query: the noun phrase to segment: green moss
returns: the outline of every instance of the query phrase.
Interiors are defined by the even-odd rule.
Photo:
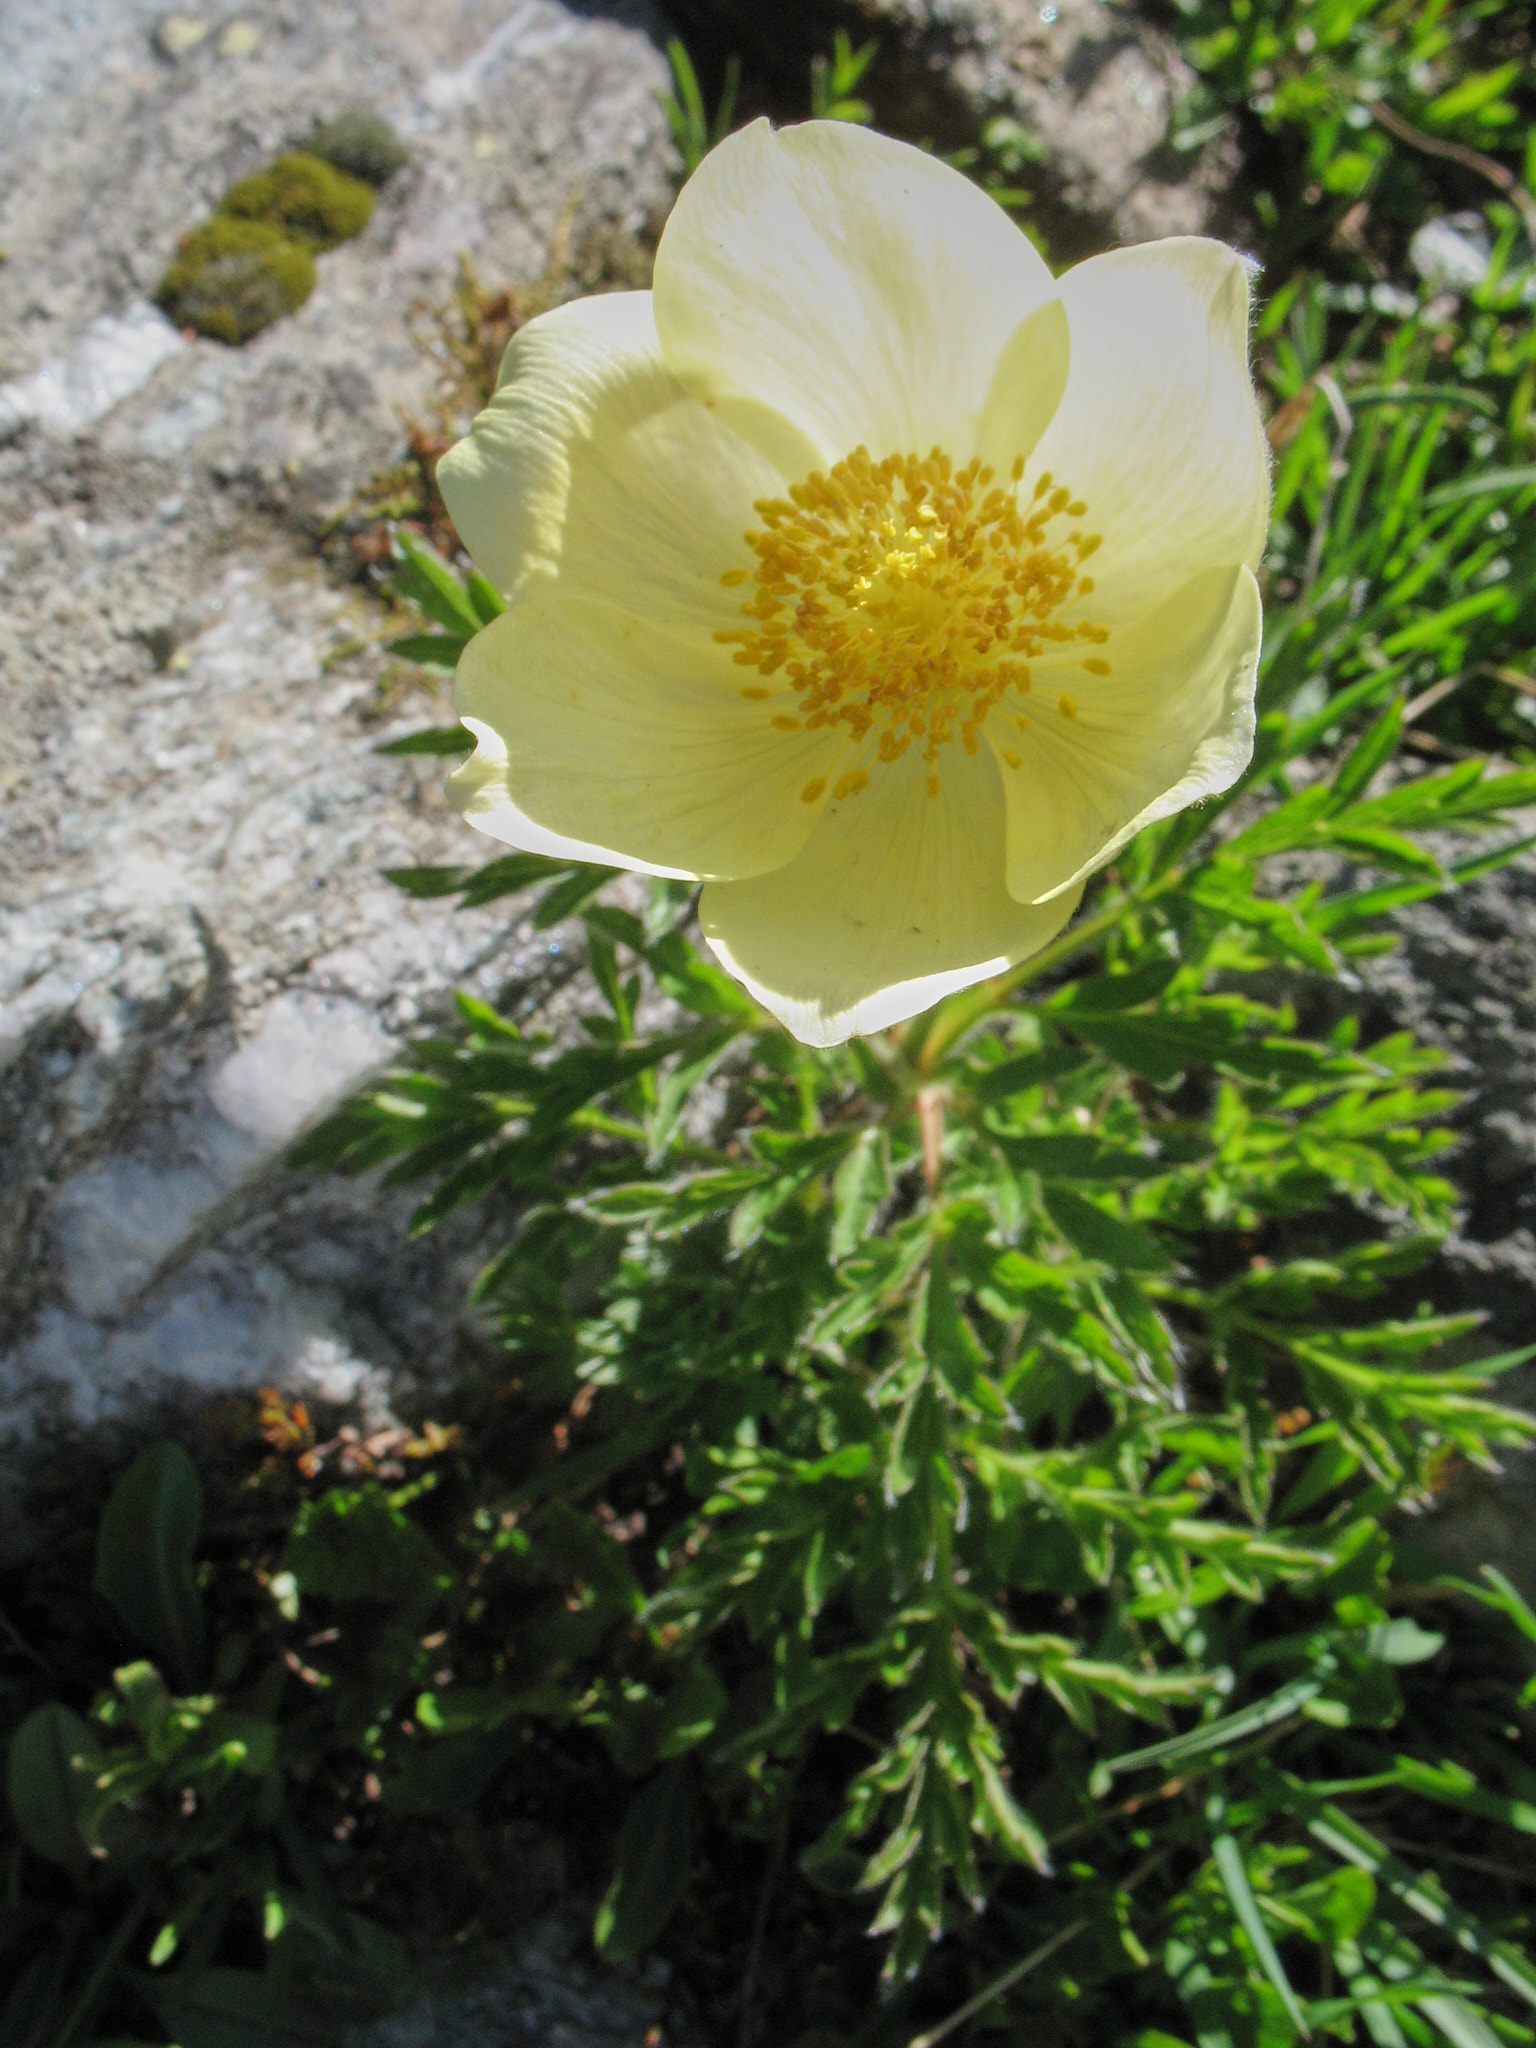
[[[186,236],[176,260],[165,273],[155,298],[173,322],[232,346],[240,344],[304,302],[315,284],[315,266],[311,250],[270,222],[217,215]]]
[[[408,159],[408,151],[391,124],[370,108],[358,106],[345,109],[333,120],[317,124],[303,145],[305,152],[325,160],[339,170],[374,187],[382,186]]]
[[[315,155],[295,151],[278,158],[270,167],[232,186],[217,211],[229,218],[267,223],[318,250],[326,250],[360,233],[370,218],[376,199],[371,187]]]

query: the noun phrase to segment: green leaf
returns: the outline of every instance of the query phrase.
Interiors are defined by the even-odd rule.
[[[337,1488],[301,1505],[283,1551],[282,1568],[293,1575],[300,1592],[336,1600],[405,1601],[452,1582],[441,1554],[377,1483],[370,1482],[355,1490]]]
[[[154,1990],[154,2003],[178,2048],[336,2048],[340,2028],[329,2019],[286,1997],[275,1973],[219,1968],[172,1975]]]
[[[1331,795],[1334,806],[1341,808],[1360,794],[1396,751],[1401,731],[1403,703],[1398,699],[1361,738],[1344,760],[1332,778]]]
[[[1089,1063],[1088,1056],[1073,1046],[1057,1046],[1007,1059],[992,1067],[969,1070],[967,1081],[972,1096],[979,1104],[997,1102],[1058,1079],[1069,1073],[1082,1071]],[[1069,1011],[1066,1016],[1076,1029],[1076,1017]]]
[[[1323,1690],[1321,1680],[1301,1676],[1267,1698],[1184,1734],[1133,1752],[1102,1760],[1094,1769],[1092,1783],[1097,1795],[1117,1776],[1133,1770],[1184,1762],[1194,1757],[1229,1748],[1297,1714]]]
[[[1151,1233],[1136,1224],[1120,1220],[1066,1186],[1047,1182],[1043,1190],[1044,1206],[1064,1238],[1086,1257],[1103,1262],[1116,1271],[1166,1271],[1172,1263],[1169,1253]]]
[[[875,1127],[861,1132],[836,1171],[833,1182],[834,1218],[830,1244],[833,1260],[847,1259],[866,1237],[877,1212],[891,1191],[885,1134]]]
[[[540,1549],[601,1602],[625,1619],[639,1614],[645,1606],[645,1596],[623,1546],[593,1521],[563,1501],[551,1504],[541,1531]]]
[[[518,893],[540,882],[554,880],[570,872],[570,863],[537,854],[520,852],[501,857],[488,863],[468,876],[462,890],[461,908],[477,907],[510,894]]]
[[[924,1370],[919,1376],[904,1404],[892,1437],[886,1472],[886,1490],[893,1499],[898,1499],[912,1490],[942,1441],[943,1427],[932,1375]]]
[[[600,889],[620,871],[609,867],[584,865],[562,881],[557,881],[546,893],[535,910],[532,921],[536,930],[547,929],[580,911]]]
[[[400,659],[450,670],[455,669],[468,639],[450,634],[411,634],[387,642],[387,651]],[[397,743],[393,748],[379,751],[403,751]]]
[[[1038,1173],[1043,1179],[1086,1182],[1134,1181],[1157,1177],[1167,1171],[1166,1163],[1142,1153],[1115,1148],[1092,1136],[1073,1132],[1028,1137],[996,1132],[995,1139],[1012,1165]]]
[[[425,755],[442,756],[466,753],[475,747],[474,736],[462,725],[456,723],[450,726],[431,726],[376,747],[374,751],[382,755]]]
[[[467,638],[480,630],[483,622],[470,595],[460,580],[432,547],[422,545],[403,534],[396,537],[400,558],[390,579],[393,588],[451,634]]]
[[[921,1314],[921,1341],[924,1355],[952,1396],[961,1401],[971,1396],[978,1374],[987,1364],[987,1356],[959,1308],[949,1276],[943,1246],[936,1246],[930,1265]]]
[[[681,1680],[667,1696],[656,1734],[656,1755],[663,1761],[677,1758],[706,1740],[720,1721],[728,1706],[727,1693],[710,1664],[700,1656],[689,1663]]]
[[[396,868],[382,870],[384,878],[413,898],[429,900],[457,894],[464,886],[472,871],[459,866],[434,865]]]
[[[470,602],[481,622],[487,625],[506,610],[506,605],[501,595],[485,576],[471,567],[466,580],[467,592]]]
[[[74,1961],[74,1945],[66,1939],[46,1949],[29,1963],[11,1987],[0,2012],[0,2048],[55,2048],[57,2022],[61,2018],[63,2001]]]
[[[196,1468],[181,1445],[169,1441],[145,1449],[116,1484],[103,1515],[97,1542],[94,1587],[111,1604],[129,1635],[149,1649],[180,1690],[190,1690],[200,1675],[204,1654],[204,1620],[201,1600],[193,1581],[192,1563],[201,1525],[201,1494]]]
[[[35,1709],[20,1725],[10,1746],[7,1781],[11,1810],[21,1837],[35,1852],[83,1883],[91,1859],[82,1821],[98,1747],[85,1723],[65,1706],[53,1703]],[[83,1768],[75,1768],[76,1758],[83,1760]]]
[[[1467,476],[1440,486],[1426,494],[1424,501],[1426,508],[1435,508],[1486,495],[1500,495],[1507,491],[1536,488],[1536,465],[1505,469],[1475,470]]]
[[[648,1135],[652,1156],[659,1155],[665,1150],[688,1104],[692,1091],[708,1077],[724,1054],[740,1035],[743,1025],[734,1021],[702,1032],[696,1048],[683,1057],[661,1078],[649,1124]]]
[[[617,1840],[613,1879],[595,1918],[594,1937],[598,1950],[608,1961],[631,1959],[651,1944],[668,1921],[687,1888],[693,1856],[692,1801],[686,1761],[670,1762],[650,1780],[631,1803]]]
[[[696,1014],[704,1016],[739,1017],[746,1021],[760,1016],[756,1005],[740,984],[707,959],[677,931],[665,933],[651,944],[647,956],[660,989]]]
[[[1433,855],[1402,834],[1377,825],[1351,823],[1350,814],[1346,813],[1328,823],[1326,836],[1329,842],[1377,866],[1412,875],[1437,878],[1442,874],[1440,863]]]
[[[1265,1973],[1302,2038],[1311,2039],[1311,2030],[1305,2012],[1292,1987],[1254,1899],[1241,1849],[1231,1833],[1221,1833],[1211,1844],[1213,1861],[1236,1914]]]

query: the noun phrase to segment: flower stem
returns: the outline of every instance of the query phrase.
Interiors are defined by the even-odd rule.
[[[1076,954],[1119,924],[1129,913],[1180,884],[1185,878],[1184,867],[1177,867],[1141,889],[1120,894],[1081,923],[1069,926],[1056,940],[1001,976],[956,993],[936,1008],[917,1058],[919,1069],[930,1073],[958,1040],[978,1022],[998,1008],[1019,988]]]
[[[946,1090],[931,1084],[921,1088],[917,1093],[916,1104],[921,1135],[925,1189],[931,1201],[937,1195],[942,1177],[942,1152],[944,1136]]]

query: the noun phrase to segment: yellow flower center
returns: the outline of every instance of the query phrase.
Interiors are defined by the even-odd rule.
[[[1046,472],[1021,506],[1022,456],[1004,485],[978,458],[959,471],[941,450],[874,461],[862,445],[826,473],[814,472],[782,498],[755,504],[765,529],[745,533],[758,567],[729,569],[720,579],[726,587],[755,586],[740,610],[750,626],[718,630],[715,640],[735,646],[734,662],[784,683],[743,687],[742,696],[765,703],[791,689],[799,703],[770,719],[780,731],[843,726],[857,742],[874,736],[873,759],[890,764],[920,741],[930,795],[938,794],[937,756],[954,737],[973,754],[985,719],[1006,695],[1031,690],[1030,662],[1051,646],[1107,640],[1107,630],[1084,620],[1064,622],[1056,615],[1095,586],[1080,570],[1102,539],[1076,525],[1088,508]],[[867,786],[868,774],[856,767],[840,777],[832,793],[841,799]],[[1063,718],[1077,715],[1072,698],[1062,693],[1053,707]],[[807,785],[802,797],[816,802],[826,786],[824,777]],[[1092,673],[1108,673],[1107,663],[1090,657],[1080,664]],[[1029,720],[1015,705],[1012,724],[1025,731]]]

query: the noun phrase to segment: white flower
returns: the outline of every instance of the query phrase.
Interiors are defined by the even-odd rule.
[[[716,148],[683,190],[660,243],[653,291],[587,298],[532,321],[511,343],[494,399],[438,471],[445,500],[471,556],[511,603],[462,656],[455,699],[478,748],[450,785],[470,821],[510,845],[704,881],[699,917],[718,958],[803,1041],[827,1045],[894,1022],[1033,953],[1065,926],[1088,876],[1143,826],[1230,785],[1251,756],[1268,467],[1247,361],[1248,279],[1239,257],[1213,240],[1179,238],[1087,260],[1056,281],[1024,235],[980,189],[924,152],[833,121],[774,132],[761,120]]]

